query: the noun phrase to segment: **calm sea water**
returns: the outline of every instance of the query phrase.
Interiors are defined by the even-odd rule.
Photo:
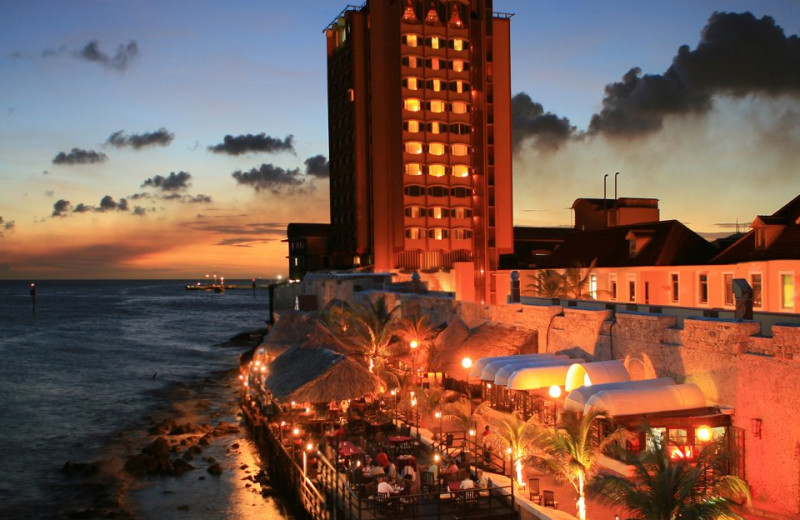
[[[244,289],[219,294],[184,290],[184,281],[39,281],[35,315],[27,282],[0,281],[0,494],[0,518],[55,518],[59,510],[76,499],[75,492],[60,471],[66,461],[92,461],[103,457],[115,437],[128,430],[141,429],[148,415],[169,400],[169,388],[179,382],[194,383],[213,372],[235,368],[240,349],[220,347],[220,343],[240,332],[264,327],[268,314],[268,291]]]

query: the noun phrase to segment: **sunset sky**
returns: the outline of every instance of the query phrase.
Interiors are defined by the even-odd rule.
[[[328,222],[326,70],[324,28],[346,4],[329,0],[187,1],[36,0],[0,4],[0,279],[107,278],[199,278],[212,271],[231,279],[285,275],[287,248],[283,240],[287,222]],[[512,20],[512,91],[515,113],[514,212],[517,225],[567,226],[574,198],[603,196],[603,174],[610,174],[609,196],[613,196],[613,176],[619,170],[619,196],[658,197],[663,219],[677,219],[703,234],[729,234],[758,214],[771,214],[800,191],[800,1],[690,0],[664,2],[573,0],[495,0],[495,11],[516,13]]]

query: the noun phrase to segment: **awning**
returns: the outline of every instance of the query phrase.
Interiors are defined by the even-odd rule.
[[[630,380],[630,375],[621,360],[611,360],[609,361],[582,363],[577,363],[571,366],[567,374],[564,385],[567,392],[579,387]]]
[[[531,390],[543,388],[548,388],[554,385],[563,386],[570,365],[543,366],[523,368],[514,372],[509,376],[507,384],[509,390]]]
[[[509,377],[515,372],[522,369],[527,368],[550,366],[566,365],[568,366],[574,363],[575,359],[573,358],[568,358],[564,359],[554,359],[544,360],[537,362],[532,362],[511,364],[507,364],[503,366],[495,373],[494,384],[498,386],[507,386]]]
[[[475,360],[471,368],[469,375],[472,377],[480,377],[483,370],[488,364],[495,361],[510,360],[542,359],[557,357],[557,354],[545,353],[535,353],[533,354],[522,354],[502,356],[486,357]]]
[[[601,391],[590,397],[586,403],[584,410],[585,414],[593,409],[603,410],[610,416],[619,416],[674,411],[702,408],[706,406],[705,396],[696,384],[685,384],[660,386],[645,388],[633,388]]]
[[[549,355],[548,357],[540,358],[519,359],[507,360],[496,360],[486,364],[481,373],[482,380],[494,383],[498,371],[504,367],[509,365],[514,366],[534,366],[555,360],[571,362],[575,361],[565,355]]]
[[[599,392],[609,390],[616,390],[632,388],[646,388],[659,386],[674,385],[674,381],[669,377],[630,381],[624,381],[600,384],[594,384],[590,386],[584,386],[576,388],[569,392],[565,399],[564,408],[566,410],[583,412],[588,399]]]

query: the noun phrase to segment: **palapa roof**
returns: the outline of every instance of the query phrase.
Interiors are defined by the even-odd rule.
[[[274,355],[279,354],[302,342],[316,325],[316,319],[312,314],[291,310],[276,312],[277,320],[265,338],[261,346],[267,351]]]
[[[460,319],[456,318],[435,340],[435,344],[441,353],[440,369],[444,372],[458,378],[464,377],[465,371],[461,364],[463,357],[469,357],[474,361],[482,357],[513,355],[523,353],[535,353],[538,349],[538,339],[536,330],[512,325],[487,322],[469,330]]]
[[[270,373],[266,381],[266,385],[276,399],[283,402],[294,401],[300,402],[321,403],[356,398],[379,391],[383,384],[382,380],[368,371],[366,367],[357,361],[342,354],[326,348],[298,345],[288,350],[270,363]]]

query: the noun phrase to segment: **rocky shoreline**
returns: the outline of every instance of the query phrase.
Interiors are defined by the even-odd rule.
[[[267,473],[262,470],[257,450],[241,422],[242,418],[238,402],[238,367],[222,372],[213,374],[194,384],[176,383],[166,390],[170,402],[151,417],[148,426],[138,431],[120,432],[110,448],[108,456],[96,462],[66,462],[61,469],[66,479],[92,497],[91,505],[67,506],[61,512],[60,517],[74,519],[111,518],[123,519],[216,518],[222,512],[247,506],[247,514],[269,518],[286,518],[285,507],[272,490]],[[220,346],[242,348],[244,353],[260,345],[266,331],[254,331],[238,334]]]

